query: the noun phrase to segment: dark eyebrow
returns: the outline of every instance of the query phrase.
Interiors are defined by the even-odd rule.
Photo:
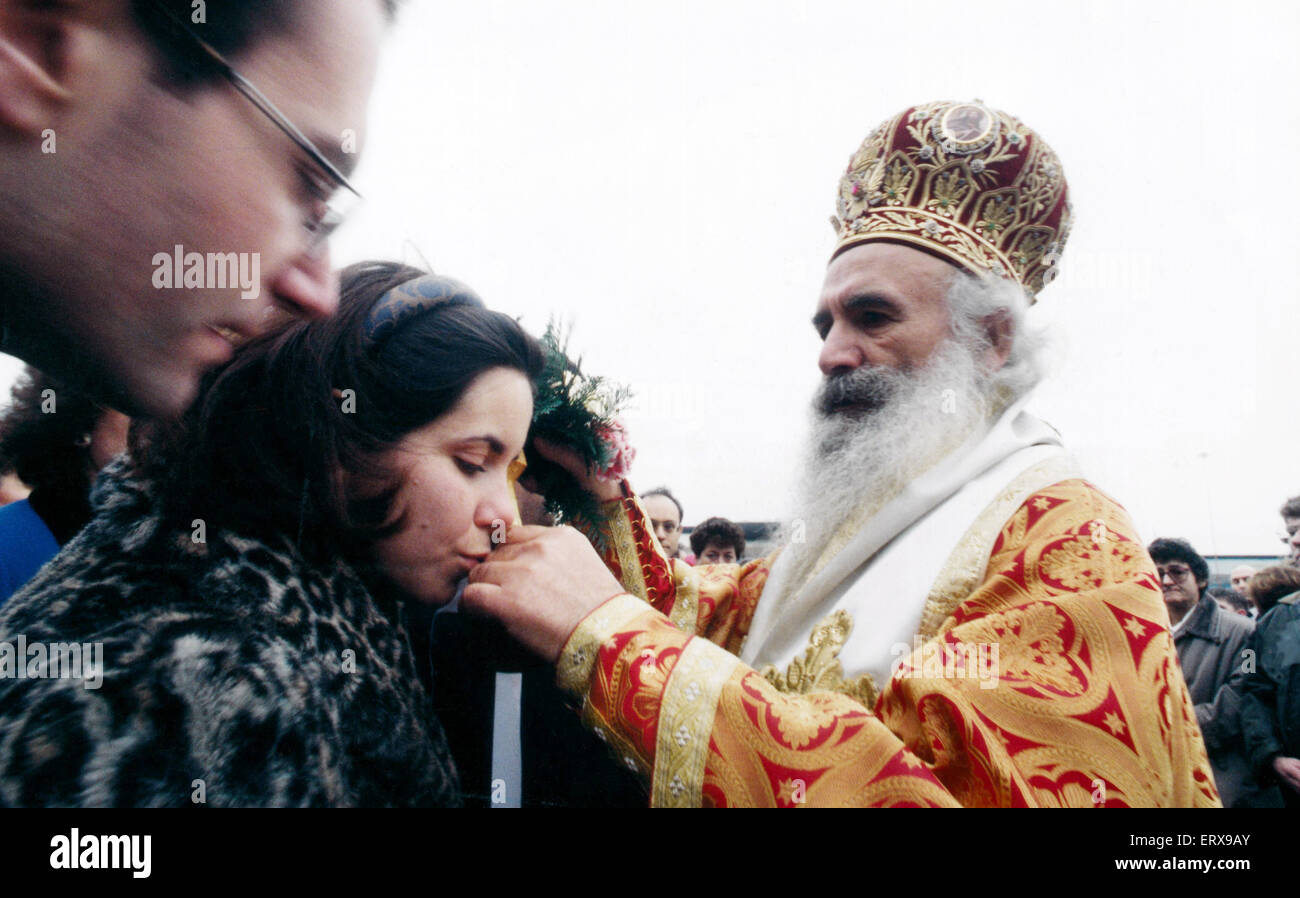
[[[865,312],[879,312],[896,315],[900,311],[898,305],[888,297],[879,293],[864,293],[853,296],[843,302],[843,306],[846,312],[853,314]]]
[[[877,312],[897,317],[902,313],[896,302],[884,294],[871,292],[851,296],[842,303],[845,313],[851,316],[869,312]],[[819,334],[824,334],[830,327],[833,317],[828,309],[821,309],[812,317],[812,324]]]
[[[829,311],[825,309],[820,309],[814,315],[811,320],[813,326],[819,335],[824,334],[829,327],[832,317]]]
[[[460,442],[464,444],[481,442],[487,444],[490,453],[499,456],[504,454],[506,448],[503,442],[491,435],[481,435],[466,438]]]

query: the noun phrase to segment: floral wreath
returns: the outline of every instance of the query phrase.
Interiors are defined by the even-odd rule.
[[[596,499],[582,487],[569,472],[542,457],[530,444],[537,436],[576,452],[600,480],[619,481],[624,480],[635,457],[635,449],[629,444],[625,427],[618,415],[632,395],[628,388],[601,377],[582,374],[579,360],[572,360],[566,352],[570,329],[563,330],[552,319],[541,340],[546,355],[545,366],[536,381],[537,392],[530,437],[528,476],[545,499],[546,510],[560,523],[592,526],[600,519]]]

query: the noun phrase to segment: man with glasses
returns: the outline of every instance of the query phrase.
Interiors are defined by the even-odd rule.
[[[355,193],[346,179],[357,157],[383,28],[393,15],[396,0],[221,0],[198,6],[186,0],[119,0],[66,4],[0,1],[0,348],[131,413],[175,415],[192,400],[202,371],[229,358],[235,345],[258,332],[276,310],[308,317],[329,315],[337,306],[337,288],[324,241],[338,219],[336,203]],[[236,260],[257,279],[242,285],[231,274]],[[185,270],[158,274],[173,257]]]
[[[1256,804],[1259,790],[1241,749],[1240,703],[1242,682],[1249,669],[1244,652],[1255,625],[1249,618],[1224,611],[1208,592],[1209,568],[1205,559],[1184,539],[1159,538],[1150,544],[1148,551],[1155,562],[1182,670],[1190,693],[1223,804],[1226,808],[1238,803]]]

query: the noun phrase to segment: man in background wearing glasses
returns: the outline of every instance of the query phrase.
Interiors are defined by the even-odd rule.
[[[325,240],[338,218],[333,205],[353,192],[346,178],[357,156],[383,28],[393,15],[396,0],[217,0],[92,0],[70,3],[0,0],[0,348],[133,414],[175,415],[193,399],[202,371],[229,358],[235,344],[257,333],[276,309],[310,318],[331,314],[339,301]],[[251,290],[201,275],[221,272],[221,266],[192,267],[193,278],[156,279],[154,259],[173,253],[182,260],[256,256],[259,283]]]
[[[1242,750],[1240,711],[1242,684],[1251,667],[1244,652],[1255,625],[1249,618],[1223,611],[1208,592],[1209,566],[1205,559],[1185,540],[1162,538],[1154,540],[1147,549],[1156,565],[1181,669],[1184,675],[1224,807],[1259,805],[1264,798]]]

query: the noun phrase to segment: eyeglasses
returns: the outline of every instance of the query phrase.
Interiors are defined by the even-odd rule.
[[[158,0],[152,0],[154,6],[199,47],[221,74],[299,148],[326,177],[328,185],[304,174],[306,185],[316,204],[303,223],[308,235],[308,251],[314,253],[318,251],[354,208],[361,195],[346,177],[300,129],[296,126],[254,85],[236,71],[223,55]]]
[[[1188,567],[1181,565],[1170,565],[1166,567],[1157,566],[1158,575],[1161,580],[1167,575],[1172,579],[1176,581],[1184,578],[1192,572]]]

